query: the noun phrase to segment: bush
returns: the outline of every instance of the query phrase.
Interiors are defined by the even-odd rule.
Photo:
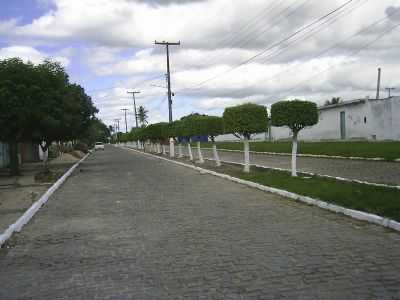
[[[82,142],[79,142],[74,145],[74,150],[82,151],[84,153],[88,153],[89,149],[88,145],[87,144]]]

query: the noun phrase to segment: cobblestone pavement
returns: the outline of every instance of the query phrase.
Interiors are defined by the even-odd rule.
[[[380,227],[356,221],[231,182],[127,150],[107,147],[106,151],[93,154],[52,197],[48,203],[11,243],[12,249],[0,249],[0,299],[254,299],[400,299],[400,235]]]
[[[299,171],[310,172],[320,174],[359,180],[375,183],[383,183],[393,185],[400,185],[400,163],[393,162],[339,159],[318,158],[304,157],[298,157],[297,166]],[[251,153],[251,163],[272,167],[290,169],[291,157],[289,156],[258,154]],[[243,162],[243,154],[238,152],[219,151],[220,159],[228,161]],[[204,149],[202,152],[204,157],[213,158],[212,151]],[[192,149],[194,155],[197,156],[196,148]],[[187,152],[185,147],[185,154]]]

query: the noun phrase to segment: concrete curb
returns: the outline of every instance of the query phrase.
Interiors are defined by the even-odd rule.
[[[125,149],[156,158],[174,163],[178,165],[199,171],[203,174],[209,174],[235,182],[267,192],[273,193],[293,200],[298,201],[337,213],[340,213],[355,219],[364,221],[392,229],[400,232],[400,223],[388,218],[381,217],[377,215],[350,209],[329,203],[320,200],[279,189],[244,180],[227,175],[208,170],[203,168],[169,159],[152,154],[140,151],[130,148],[125,148]]]
[[[305,157],[318,158],[337,159],[356,160],[377,161],[388,161],[384,158],[378,157],[374,158],[362,157],[356,157],[334,156],[326,155],[304,154],[297,154],[298,157]],[[291,153],[268,152],[255,151],[250,151],[250,153],[257,154],[273,155],[280,156],[291,156]],[[218,151],[233,152],[243,153],[243,151],[242,150],[222,149],[218,149]],[[400,158],[394,160],[388,162],[400,162]],[[212,148],[203,148],[201,149],[208,150],[212,150]]]
[[[66,180],[72,173],[91,153],[88,153],[80,160],[76,163],[61,177],[41,196],[40,199],[35,202],[22,216],[18,218],[18,220],[7,228],[0,236],[0,249],[4,243],[11,237],[14,232],[20,232],[23,226],[26,225],[42,206],[47,202],[49,198]]]
[[[352,183],[356,183],[374,186],[379,187],[391,188],[396,189],[400,189],[400,185],[391,185],[380,183],[376,183],[358,180],[359,179],[352,179],[341,177],[337,177],[329,175],[319,174],[310,172],[302,171],[298,171],[298,173],[300,173],[312,176],[316,176],[324,178],[335,179],[335,180],[347,182]],[[258,168],[274,170],[289,172],[291,172],[291,170],[282,168],[272,167],[261,165],[256,164],[252,164],[249,166],[253,166]],[[244,165],[243,163],[231,161],[221,160],[221,162],[224,162],[230,164]],[[209,158],[205,158],[205,160],[215,161],[213,159]]]

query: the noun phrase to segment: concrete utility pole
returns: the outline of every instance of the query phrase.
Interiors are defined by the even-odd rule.
[[[131,92],[129,91],[126,93],[131,94],[132,94],[134,103],[134,112],[135,116],[136,128],[138,128],[137,112],[136,108],[135,95],[135,94],[139,94],[141,92],[139,91],[133,91]]]
[[[167,62],[167,79],[168,97],[169,117],[169,121],[171,124],[172,120],[172,97],[171,88],[170,69],[169,50],[169,46],[175,46],[180,45],[180,42],[168,42],[162,41],[164,42],[159,42],[155,41],[155,44],[158,45],[164,45],[166,46]]]
[[[124,133],[127,133],[128,132],[127,127],[127,113],[128,109],[126,108],[120,110],[123,111],[124,111],[125,123],[126,128],[126,132]]]
[[[388,98],[392,97],[391,96],[391,91],[396,89],[394,88],[396,87],[388,87],[384,89],[388,91]]]
[[[119,142],[119,129],[120,131],[119,123],[120,119],[118,118],[113,120],[116,122],[117,133],[116,131],[117,139],[118,144]]]
[[[381,74],[381,68],[378,68],[378,73],[377,86],[376,95],[376,99],[379,99],[380,95],[379,96],[380,92],[380,88]]]

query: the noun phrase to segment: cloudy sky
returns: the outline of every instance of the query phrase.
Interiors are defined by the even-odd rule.
[[[172,88],[175,94],[173,101],[173,114],[175,119],[192,112],[220,115],[224,107],[249,101],[267,105],[282,99],[295,98],[309,99],[320,104],[333,97],[349,99],[375,95],[377,67],[382,67],[382,87],[400,87],[399,49],[400,45],[400,0],[335,0],[329,1],[307,0],[61,0],[0,0],[0,59],[17,56],[37,64],[47,57],[60,62],[65,66],[73,81],[82,85],[100,110],[99,117],[111,125],[114,119],[123,117],[122,108],[129,108],[128,127],[133,124],[133,102],[126,90],[141,90],[137,102],[148,109],[151,122],[168,121],[168,109],[165,85],[166,62],[165,47],[154,45],[154,40],[181,41],[181,45],[171,47]]]

